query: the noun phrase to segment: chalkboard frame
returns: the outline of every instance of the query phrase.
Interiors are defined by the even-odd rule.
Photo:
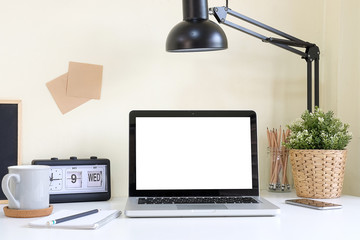
[[[2,105],[10,105],[11,107],[15,107],[15,112],[17,107],[17,112],[16,116],[12,116],[14,117],[14,121],[17,121],[17,130],[15,136],[11,136],[15,138],[16,138],[16,143],[15,141],[17,152],[17,158],[15,159],[11,159],[7,162],[6,163],[2,162],[0,162],[0,169],[2,173],[7,173],[8,172],[7,167],[8,169],[8,166],[16,165],[20,165],[22,156],[21,155],[21,143],[22,129],[21,125],[22,115],[22,101],[20,100],[0,100],[0,117],[1,115],[1,111],[4,111],[2,107],[5,107]],[[2,204],[7,203],[7,199],[2,197],[4,196],[0,196],[0,204]],[[3,176],[1,173],[0,179],[1,177],[0,182],[2,180]],[[2,195],[3,195],[2,191],[0,188],[1,194]],[[0,138],[1,136],[1,131],[0,133]]]

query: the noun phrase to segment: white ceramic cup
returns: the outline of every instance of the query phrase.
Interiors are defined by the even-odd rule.
[[[49,185],[50,181],[49,177],[50,171],[50,167],[41,165],[23,165],[19,166],[11,166],[7,168],[9,173],[4,176],[2,180],[2,189],[4,193],[8,200],[8,207],[11,209],[23,210],[44,209],[49,207]]]

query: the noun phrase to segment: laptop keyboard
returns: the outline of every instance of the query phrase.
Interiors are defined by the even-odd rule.
[[[150,197],[146,197],[142,198],[138,198],[138,204],[223,204],[254,203],[259,203],[257,200],[251,197]]]

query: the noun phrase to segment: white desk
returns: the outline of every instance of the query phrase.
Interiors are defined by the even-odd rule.
[[[326,200],[326,201],[343,204],[343,208],[339,210],[314,210],[285,204],[283,200],[296,197],[294,193],[270,193],[263,191],[261,195],[281,208],[281,214],[276,217],[250,217],[206,218],[166,218],[134,219],[121,216],[97,230],[76,230],[42,229],[28,227],[28,223],[35,219],[18,219],[5,217],[2,209],[6,205],[0,205],[0,240],[34,239],[39,240],[96,239],[102,240],[153,239],[161,240],[186,239],[240,239],[244,238],[269,240],[274,239],[278,240],[285,239],[289,240],[299,239],[303,240],[314,239],[338,240],[343,239],[360,239],[360,197],[344,196],[338,199]],[[63,209],[71,209],[88,210],[94,208],[124,210],[126,198],[119,198],[104,202],[54,204],[54,212]]]

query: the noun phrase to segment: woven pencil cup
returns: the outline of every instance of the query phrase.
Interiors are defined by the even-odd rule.
[[[340,197],[343,186],[343,182],[345,170],[345,165],[347,150],[305,150],[291,149],[289,153],[292,167],[292,173],[297,196],[308,198],[336,198]]]

